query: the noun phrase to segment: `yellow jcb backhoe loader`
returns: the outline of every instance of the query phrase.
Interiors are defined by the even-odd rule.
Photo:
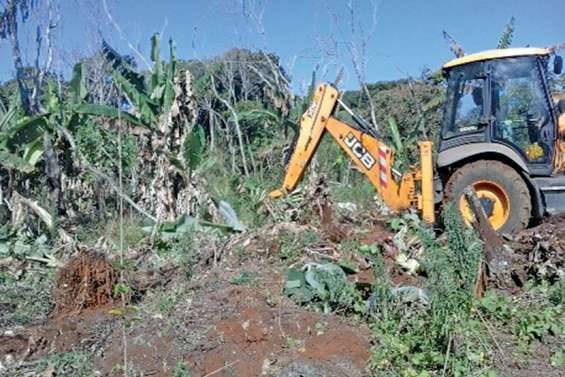
[[[456,201],[466,222],[472,221],[472,215],[462,191],[468,186],[473,186],[494,229],[500,232],[513,232],[523,229],[534,219],[541,219],[544,215],[565,212],[565,99],[550,95],[548,67],[552,59],[554,73],[560,74],[563,60],[550,49],[540,48],[516,48],[485,51],[452,60],[442,67],[447,81],[447,89],[443,121],[436,153],[432,141],[420,141],[420,164],[411,171],[401,173],[394,171],[394,149],[388,146],[375,130],[347,107],[336,88],[327,84],[318,86],[314,94],[312,103],[302,117],[297,141],[291,156],[282,188],[269,193],[272,198],[277,198],[294,190],[301,179],[324,134],[328,132],[368,178],[389,208],[395,212],[417,207],[426,223],[435,223],[436,212],[446,201]],[[339,105],[351,115],[355,124],[346,124],[333,116]]]

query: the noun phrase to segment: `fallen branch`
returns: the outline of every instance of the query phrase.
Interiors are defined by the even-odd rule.
[[[64,264],[52,255],[48,255],[44,257],[40,257],[28,256],[25,259],[37,262],[44,263],[49,267],[54,268],[58,268],[63,266]]]
[[[20,203],[24,205],[33,211],[36,215],[46,226],[51,231],[54,227],[54,223],[53,218],[46,209],[42,208],[38,203],[38,202],[24,197],[20,194],[14,190],[13,196],[13,200]]]
[[[214,375],[224,370],[225,369],[231,367],[241,361],[239,359],[222,367],[217,369],[210,373],[205,375],[204,377],[209,377]]]

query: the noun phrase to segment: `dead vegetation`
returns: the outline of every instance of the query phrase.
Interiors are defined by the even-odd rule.
[[[137,251],[131,250],[123,266],[139,266],[126,268],[134,311],[116,316],[114,308],[122,308],[114,293],[120,268],[107,259],[107,252],[84,250],[59,269],[53,296],[55,315],[44,325],[4,332],[0,344],[6,355],[1,362],[16,376],[31,370],[47,371],[70,360],[79,360],[105,375],[117,375],[116,368],[121,362],[121,350],[124,346],[120,328],[121,321],[129,321],[125,346],[129,353],[129,368],[136,373],[169,376],[177,370],[184,370],[191,375],[274,376],[317,375],[366,376],[365,363],[385,369],[391,368],[382,362],[396,353],[386,328],[396,322],[398,313],[404,313],[399,320],[413,332],[401,333],[396,342],[418,341],[420,334],[411,326],[424,320],[429,303],[439,293],[444,299],[460,290],[436,292],[429,285],[429,276],[443,264],[431,268],[420,250],[428,241],[416,237],[413,220],[399,217],[393,227],[374,218],[351,220],[348,210],[343,211],[326,197],[322,203],[310,200],[283,203],[270,209],[285,214],[295,210],[310,213],[309,224],[278,222],[241,234],[228,235],[225,241],[216,244],[202,243],[192,234],[190,242],[180,240],[157,243],[153,247],[168,249],[149,253],[142,247]],[[545,292],[514,286],[494,297],[489,289],[484,300],[473,304],[483,317],[472,324],[483,328],[481,340],[491,345],[479,366],[504,366],[503,376],[525,375],[534,368],[542,368],[547,376],[560,375],[557,347],[561,342],[548,326],[549,315],[559,315],[560,311],[542,306],[538,316],[524,317],[524,305],[543,305]],[[318,295],[315,301],[296,304],[284,294],[288,266],[299,270],[303,265],[319,265],[330,263],[343,269],[351,286],[369,293],[366,308],[362,297],[351,296],[337,306],[330,299],[324,309],[324,295]],[[179,259],[176,265],[159,264],[155,259],[159,253],[170,260],[191,252],[201,256],[192,260],[190,281],[183,272],[187,259]],[[546,226],[525,231],[537,233],[541,249],[547,239],[553,240],[560,225],[548,222]],[[468,344],[464,334],[456,332],[450,347],[454,363]],[[527,345],[530,363],[519,362],[518,349]],[[506,332],[502,326],[495,330],[500,320],[515,324],[517,332]],[[527,280],[540,279],[539,270],[527,270]],[[414,270],[406,260],[414,260],[423,266]],[[324,280],[329,293],[336,289],[330,280]],[[385,287],[394,296],[379,296]],[[398,358],[395,365],[405,365],[406,360]],[[354,310],[347,306],[355,302],[360,306]],[[547,359],[555,360],[556,366],[549,366]],[[206,231],[199,236],[210,237]],[[381,310],[389,310],[384,317]],[[430,336],[429,329],[422,336]]]
[[[113,290],[118,281],[118,273],[102,251],[88,250],[81,250],[78,255],[72,258],[62,267],[59,270],[56,277],[56,283],[53,293],[53,300],[55,304],[55,315],[68,315],[79,314],[82,310],[106,307],[114,302],[114,297]]]

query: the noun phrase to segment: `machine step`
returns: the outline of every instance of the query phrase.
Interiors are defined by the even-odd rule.
[[[540,190],[544,199],[547,213],[554,214],[565,213],[565,175],[559,175],[554,177],[534,178],[534,180]]]

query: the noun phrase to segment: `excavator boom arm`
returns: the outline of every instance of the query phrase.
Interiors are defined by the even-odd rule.
[[[282,188],[271,192],[270,196],[274,198],[282,196],[294,190],[302,178],[325,133],[329,133],[356,165],[361,172],[366,175],[386,204],[392,211],[400,211],[413,207],[417,207],[423,210],[423,216],[426,222],[434,223],[433,185],[433,169],[431,159],[431,142],[420,142],[421,160],[421,170],[404,174],[398,181],[393,173],[394,151],[380,139],[364,131],[351,126],[333,117],[340,93],[333,87],[329,85],[320,85],[315,91],[312,103],[302,117],[299,135],[289,163],[283,183]]]

